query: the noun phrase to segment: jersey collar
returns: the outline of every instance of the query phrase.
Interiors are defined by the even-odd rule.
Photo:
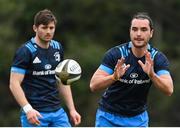
[[[132,48],[132,44],[133,45],[131,41],[130,41],[128,45],[128,48]],[[147,49],[150,50],[150,44],[148,42]]]

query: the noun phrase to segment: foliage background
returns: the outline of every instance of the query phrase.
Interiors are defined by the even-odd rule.
[[[170,68],[174,81],[174,94],[170,97],[164,96],[161,92],[152,86],[149,97],[149,103],[150,126],[162,127],[173,126],[180,126],[180,105],[178,102],[180,88],[178,85],[180,82],[179,76],[180,66],[180,39],[179,32],[180,28],[179,24],[180,18],[180,0],[153,0],[149,1],[141,0],[67,0],[15,0],[0,0],[0,60],[0,83],[1,87],[0,92],[0,126],[12,127],[13,126],[20,126],[19,119],[19,107],[9,90],[9,73],[13,56],[16,49],[27,40],[34,36],[32,29],[34,15],[38,11],[45,8],[52,10],[57,17],[58,21],[58,25],[56,31],[55,39],[60,41],[63,45],[65,50],[65,58],[73,58],[81,64],[83,70],[83,74],[81,80],[75,83],[72,87],[75,104],[82,117],[82,122],[80,126],[94,126],[96,108],[98,107],[97,104],[102,92],[96,93],[90,92],[89,85],[90,78],[99,65],[105,51],[109,48],[129,40],[129,26],[131,17],[135,12],[142,11],[148,12],[154,21],[155,29],[155,33],[152,42],[155,47],[157,47],[167,55],[171,64]]]

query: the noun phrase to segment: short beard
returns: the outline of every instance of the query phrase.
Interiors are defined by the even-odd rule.
[[[132,42],[133,46],[136,48],[140,49],[145,47],[146,45],[147,44],[140,45],[140,46],[135,44],[135,43]]]

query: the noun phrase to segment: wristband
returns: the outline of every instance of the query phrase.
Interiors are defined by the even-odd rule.
[[[33,109],[31,105],[30,104],[26,104],[23,108],[24,112],[26,113]]]

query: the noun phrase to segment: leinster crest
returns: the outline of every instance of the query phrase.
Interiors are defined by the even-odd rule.
[[[55,52],[54,56],[56,61],[60,62],[60,56],[59,52]]]

